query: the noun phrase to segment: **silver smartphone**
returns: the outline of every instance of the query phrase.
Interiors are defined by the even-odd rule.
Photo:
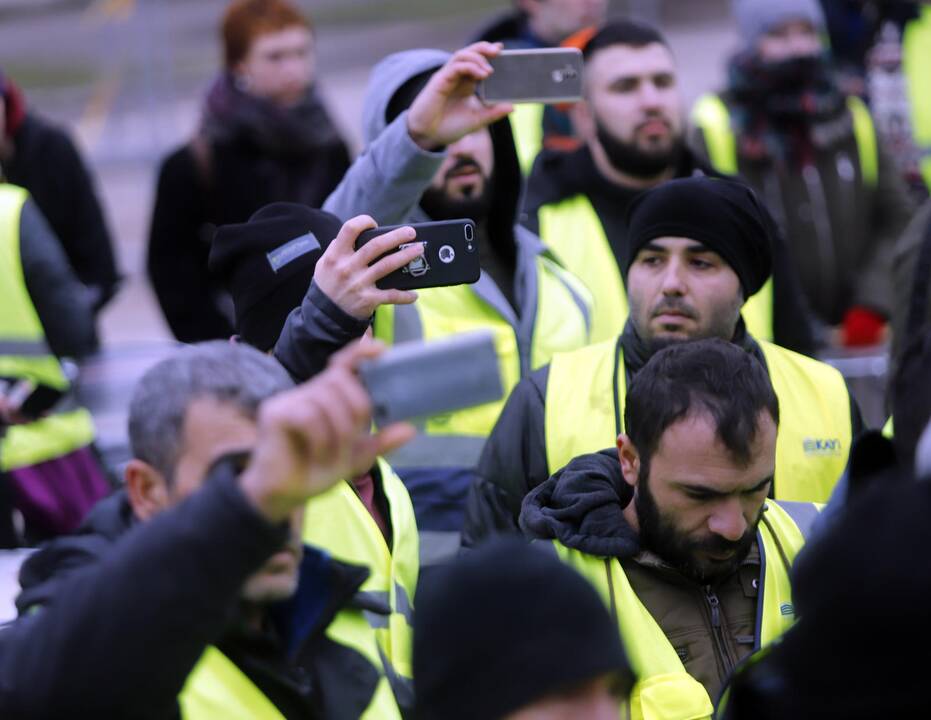
[[[374,421],[380,426],[403,420],[417,420],[498,400],[504,395],[499,360],[491,331],[477,331],[435,341],[403,343],[392,347],[375,360],[362,364],[359,369],[360,377],[372,400]]]
[[[477,92],[483,102],[540,103],[550,104],[577,101],[581,99],[582,89],[583,55],[578,48],[547,48],[545,49],[505,50],[496,57],[489,60],[494,72],[478,85]]]

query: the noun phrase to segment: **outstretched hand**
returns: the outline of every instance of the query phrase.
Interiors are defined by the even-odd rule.
[[[342,479],[353,477],[370,469],[378,456],[393,451],[413,438],[416,429],[408,423],[394,423],[372,434],[371,400],[356,373],[361,362],[378,356],[384,349],[383,344],[364,339],[346,347],[332,357],[327,369],[308,382],[266,400],[260,407],[258,417],[258,438],[250,461],[241,478],[243,492],[270,522],[280,523],[310,498],[326,491]]]
[[[488,59],[498,56],[502,48],[500,43],[477,42],[454,53],[444,66],[435,72],[411,105],[407,117],[408,132],[413,140],[421,147],[427,150],[434,150],[452,144],[461,138],[506,116],[513,108],[509,103],[484,104],[475,94],[477,84],[492,74],[493,69]]]

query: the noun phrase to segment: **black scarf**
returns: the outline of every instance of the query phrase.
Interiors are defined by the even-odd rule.
[[[341,139],[314,87],[310,87],[298,103],[285,109],[266,99],[252,95],[239,88],[230,73],[222,73],[214,82],[207,95],[202,124],[202,133],[211,144],[221,144],[244,141],[250,142],[265,153],[277,157],[305,157],[342,143]]]

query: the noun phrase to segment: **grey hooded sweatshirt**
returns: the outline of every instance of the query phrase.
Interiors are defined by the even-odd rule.
[[[323,207],[344,220],[363,213],[371,215],[381,225],[430,220],[420,205],[421,197],[446,157],[446,151],[428,152],[417,146],[408,133],[405,103],[414,97],[417,85],[449,59],[449,53],[435,50],[415,50],[391,55],[374,67],[362,113],[366,147]],[[548,268],[559,264],[535,235],[517,224],[523,182],[509,122],[506,118],[489,126],[494,155],[494,169],[490,181],[492,198],[487,216],[479,223],[481,278],[470,289],[514,328],[522,377],[531,371],[531,349],[543,347],[548,352],[553,344],[538,330],[542,327],[540,307],[540,256],[546,256]],[[422,564],[428,565],[453,553],[458,547],[466,493],[473,480],[483,438],[468,438],[469,450],[460,454],[454,464],[448,456],[435,464],[415,459],[417,440],[389,459],[410,491],[421,536]],[[301,307],[291,313],[276,346],[274,354],[298,381],[320,369],[320,342],[331,344],[343,325],[347,342],[358,328],[333,320],[323,322],[318,288],[312,285]],[[547,327],[577,325],[587,337],[590,303],[581,284],[562,270],[546,270],[562,281],[566,302],[548,302]],[[418,303],[428,302],[430,290],[424,290]]]

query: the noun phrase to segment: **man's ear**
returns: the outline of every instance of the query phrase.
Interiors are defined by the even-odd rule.
[[[573,128],[578,136],[589,143],[596,138],[595,126],[591,106],[587,100],[583,99],[570,106],[569,115]]]
[[[142,521],[147,521],[169,505],[168,483],[163,475],[148,463],[138,459],[132,459],[127,463],[124,473],[124,479],[130,503],[137,518]]]
[[[639,480],[640,462],[639,453],[627,435],[622,433],[618,435],[616,443],[618,451],[618,456],[621,467],[622,474],[625,480],[632,488],[636,488]]]

